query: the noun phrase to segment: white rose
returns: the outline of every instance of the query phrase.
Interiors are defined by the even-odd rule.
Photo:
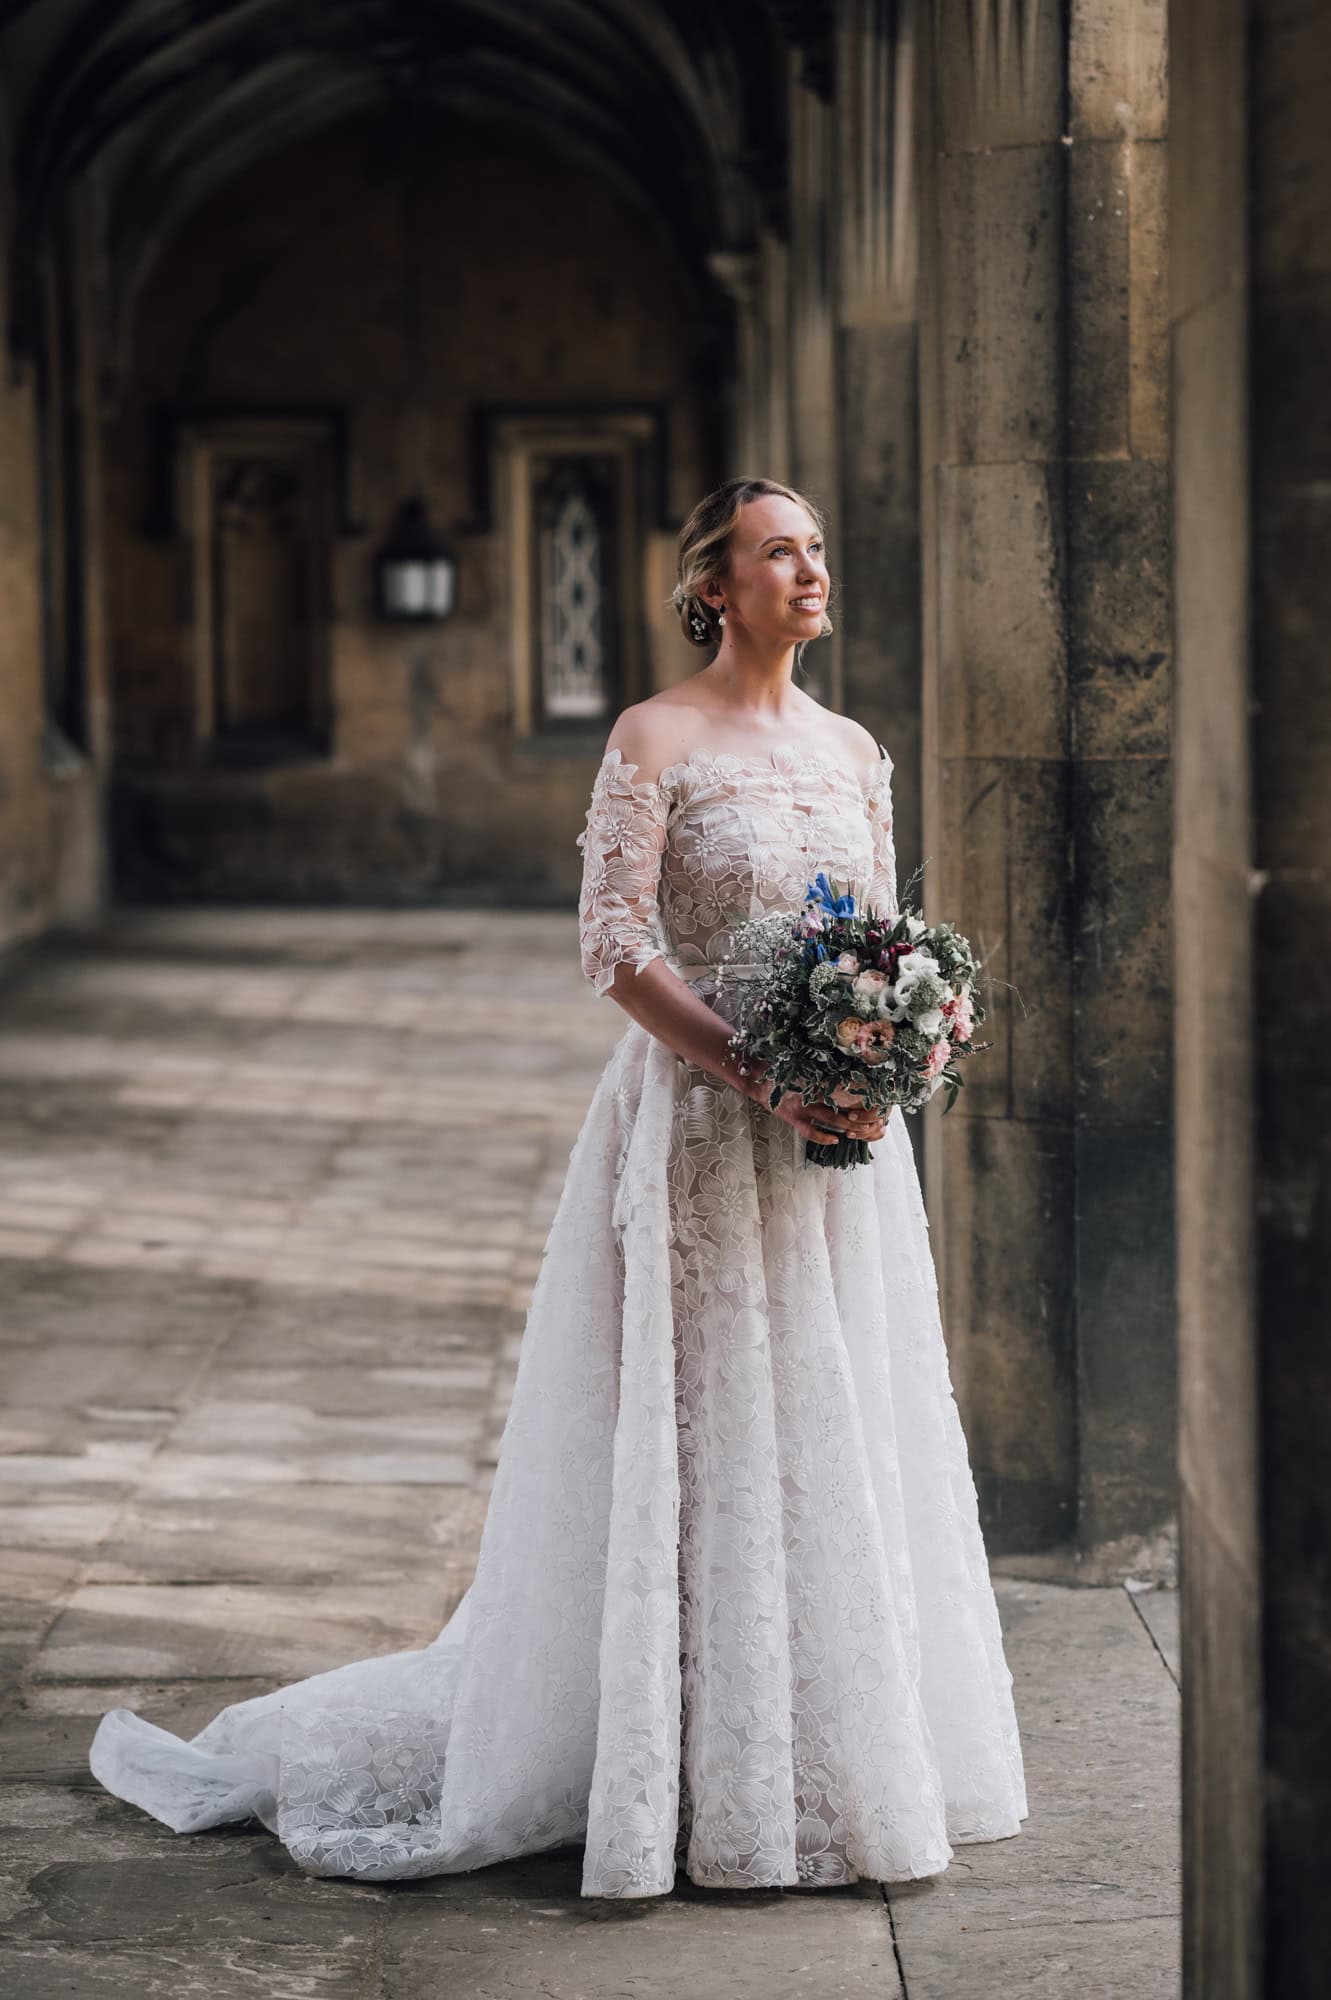
[[[923,919],[917,916],[911,915],[906,920],[906,934],[909,938],[913,942],[927,931],[928,925]]]
[[[902,974],[927,974],[938,977],[942,969],[934,956],[926,951],[913,951],[902,957],[898,965],[898,983]]]
[[[893,988],[883,996],[884,1009],[888,1017],[895,1022],[899,1022],[907,1018],[910,996],[918,982],[921,975],[902,974],[898,976]]]
[[[944,1018],[941,1009],[930,1009],[911,1024],[927,1037],[937,1038],[942,1031]]]

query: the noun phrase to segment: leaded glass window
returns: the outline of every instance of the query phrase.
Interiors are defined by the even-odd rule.
[[[614,706],[616,589],[614,517],[615,461],[587,455],[547,458],[536,494],[537,619],[537,692],[542,721],[576,723],[608,718]]]

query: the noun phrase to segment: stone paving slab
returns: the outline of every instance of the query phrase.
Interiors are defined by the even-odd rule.
[[[1172,1944],[1179,1932],[1179,1873],[1175,1828],[1178,1785],[1177,1712],[1167,1675],[1126,1590],[1069,1590],[1005,1579],[999,1586],[1017,1697],[1032,1814],[1019,1837],[984,1847],[963,1846],[944,1875],[926,1884],[894,1887],[891,1905],[903,1961],[920,1990],[958,2000],[989,2000],[999,1965],[1019,1951],[1034,1993],[1073,1997],[1172,1992]],[[1125,1973],[1133,1958],[1155,1967],[1156,1985],[1132,1984]],[[1100,1948],[1112,1934],[1112,1953]]]
[[[222,1707],[299,1675],[430,1640],[470,1579],[531,1285],[584,1106],[624,1018],[582,983],[567,917],[534,912],[511,919],[545,970],[541,1011],[493,1000],[463,912],[128,912],[102,936],[28,955],[0,1009],[0,1988],[29,2000],[232,2000],[641,2000],[874,1995],[876,2000],[1169,1999],[1177,1990],[1177,1598],[996,1578],[1028,1762],[1032,1815],[1016,1840],[962,1848],[942,1878],[881,1888],[711,1893],[680,1879],[672,1896],[625,1903],[581,1898],[578,1849],[423,1883],[374,1886],[306,1877],[264,1829],[229,1827],[185,1841],[100,1790],[86,1768],[87,1746],[103,1711],[125,1705],[189,1736]],[[494,1116],[495,1037],[527,1038],[508,1069],[510,1105]]]
[[[356,1583],[354,1589],[230,1584],[84,1584],[73,1590],[47,1633],[31,1669],[36,1680],[135,1677],[193,1678],[232,1674],[261,1675],[279,1683],[308,1676],[331,1664],[411,1647],[439,1629],[448,1610],[439,1581],[393,1580]]]
[[[168,1485],[142,1489],[121,1511],[82,1576],[89,1583],[185,1583],[206,1577],[212,1581],[331,1586],[410,1578],[444,1582],[452,1565],[467,1575],[473,1566],[485,1509],[472,1486],[433,1490],[422,1500],[420,1486],[397,1484],[346,1486],[287,1483],[267,1485],[238,1481],[233,1490],[181,1493]],[[410,1536],[402,1531],[407,1520],[414,1524]]]
[[[905,2000],[882,1890],[869,1883],[829,1890],[707,1891],[686,1883],[671,1896],[626,1903],[579,1898],[581,1850],[562,1851],[478,1872],[478,1876],[423,1884],[395,1900],[384,1943],[383,2000],[421,2000],[432,1993],[481,2000],[679,2000],[679,1995],[724,1995],[726,2000]]]

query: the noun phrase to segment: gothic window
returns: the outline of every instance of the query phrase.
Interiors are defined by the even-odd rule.
[[[615,530],[616,462],[610,458],[573,454],[544,457],[535,467],[535,575],[536,711],[543,726],[582,725],[609,719],[617,704],[618,551]]]

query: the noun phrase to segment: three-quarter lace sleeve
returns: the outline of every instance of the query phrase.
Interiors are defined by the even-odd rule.
[[[872,871],[865,900],[879,913],[894,917],[898,914],[897,870],[893,826],[893,806],[891,786],[892,758],[880,744],[880,761],[869,782],[866,792],[866,802],[872,841]]]
[[[585,828],[576,841],[584,856],[579,908],[580,955],[583,973],[599,995],[611,989],[618,964],[626,960],[638,969],[669,952],[659,914],[658,889],[669,802],[660,781],[633,782],[637,764],[625,762],[617,748],[606,752],[594,782]]]

